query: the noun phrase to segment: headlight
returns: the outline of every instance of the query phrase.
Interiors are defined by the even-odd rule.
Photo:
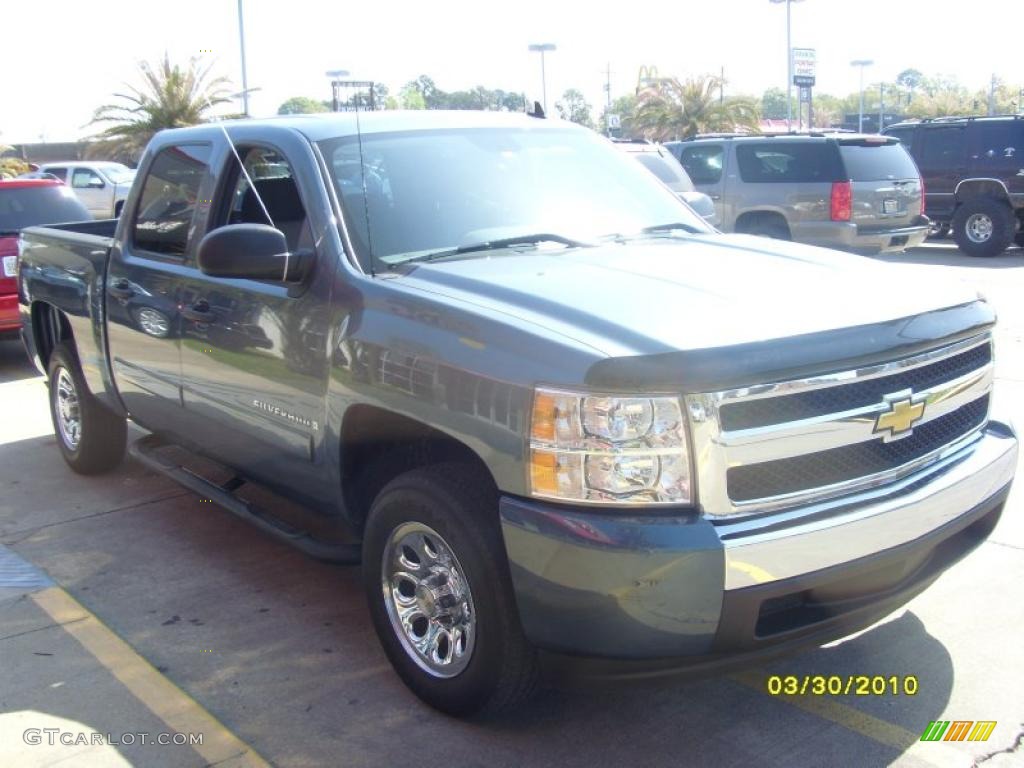
[[[529,466],[530,489],[533,496],[579,502],[611,504],[686,504],[692,501],[690,463],[686,430],[678,397],[631,397],[579,393],[540,388],[535,393],[532,414]]]

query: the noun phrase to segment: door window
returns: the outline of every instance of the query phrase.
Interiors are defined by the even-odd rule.
[[[926,129],[923,133],[923,147],[921,155],[921,167],[938,171],[945,169],[952,170],[961,166],[964,150],[964,129],[960,126],[938,126]]]
[[[680,157],[681,163],[694,184],[699,185],[718,183],[722,178],[724,152],[720,145],[699,145],[682,148]]]
[[[71,186],[76,189],[102,189],[105,185],[103,180],[97,173],[90,169],[86,168],[74,168],[72,174],[72,181]]]
[[[736,146],[737,162],[742,180],[748,183],[800,183],[833,182],[842,180],[841,163],[834,145],[825,142],[799,143],[774,141],[770,143],[747,143]]]
[[[290,251],[311,248],[313,244],[310,226],[291,167],[287,160],[275,150],[263,147],[242,148],[238,150],[248,176],[240,172],[237,161],[232,154],[226,178],[230,179],[229,192],[215,226],[243,223],[270,224],[284,233]],[[258,195],[253,191],[249,178],[255,184]]]
[[[972,140],[971,159],[977,167],[983,169],[987,168],[996,169],[1011,167],[1019,168],[1024,159],[1024,123],[1018,120],[1002,120],[990,122],[975,122],[972,128]]]
[[[150,166],[144,184],[133,228],[133,240],[136,247],[153,253],[177,257],[184,257],[201,184],[208,171],[210,151],[209,145],[183,145],[164,148],[156,157]]]

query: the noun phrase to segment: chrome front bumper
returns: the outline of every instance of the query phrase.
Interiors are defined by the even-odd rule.
[[[843,499],[846,511],[815,517],[815,507],[800,507],[798,514],[788,513],[716,525],[725,553],[725,590],[731,590],[770,583],[821,570],[862,558],[912,541],[951,522],[1011,483],[1016,468],[1018,445],[1011,427],[992,420],[974,442],[940,461],[893,484]]]

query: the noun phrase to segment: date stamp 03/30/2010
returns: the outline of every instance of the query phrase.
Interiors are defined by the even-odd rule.
[[[787,695],[838,696],[842,695],[871,696],[899,695],[912,696],[918,694],[919,686],[917,677],[912,675],[772,675],[765,680],[767,693],[774,696]]]

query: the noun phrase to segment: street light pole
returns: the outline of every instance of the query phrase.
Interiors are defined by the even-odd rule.
[[[246,117],[249,117],[249,103],[248,94],[250,90],[247,83],[247,75],[243,10],[243,0],[238,0],[238,18],[240,42],[241,62],[242,88],[241,92],[243,104],[243,112]]]
[[[545,52],[556,50],[556,45],[552,43],[543,43],[541,44],[530,44],[528,47],[530,51],[540,53],[541,60],[542,80],[542,96],[544,111],[546,115],[548,111],[548,106],[546,98],[546,85]]]
[[[855,66],[860,67],[859,111],[858,122],[858,132],[863,132],[864,100],[864,68],[873,64],[873,60],[862,59],[851,61],[851,66]]]
[[[792,63],[791,28],[791,3],[798,2],[802,0],[769,0],[773,4],[786,3],[786,37],[787,59],[787,130],[792,131],[792,88],[793,84]]]

